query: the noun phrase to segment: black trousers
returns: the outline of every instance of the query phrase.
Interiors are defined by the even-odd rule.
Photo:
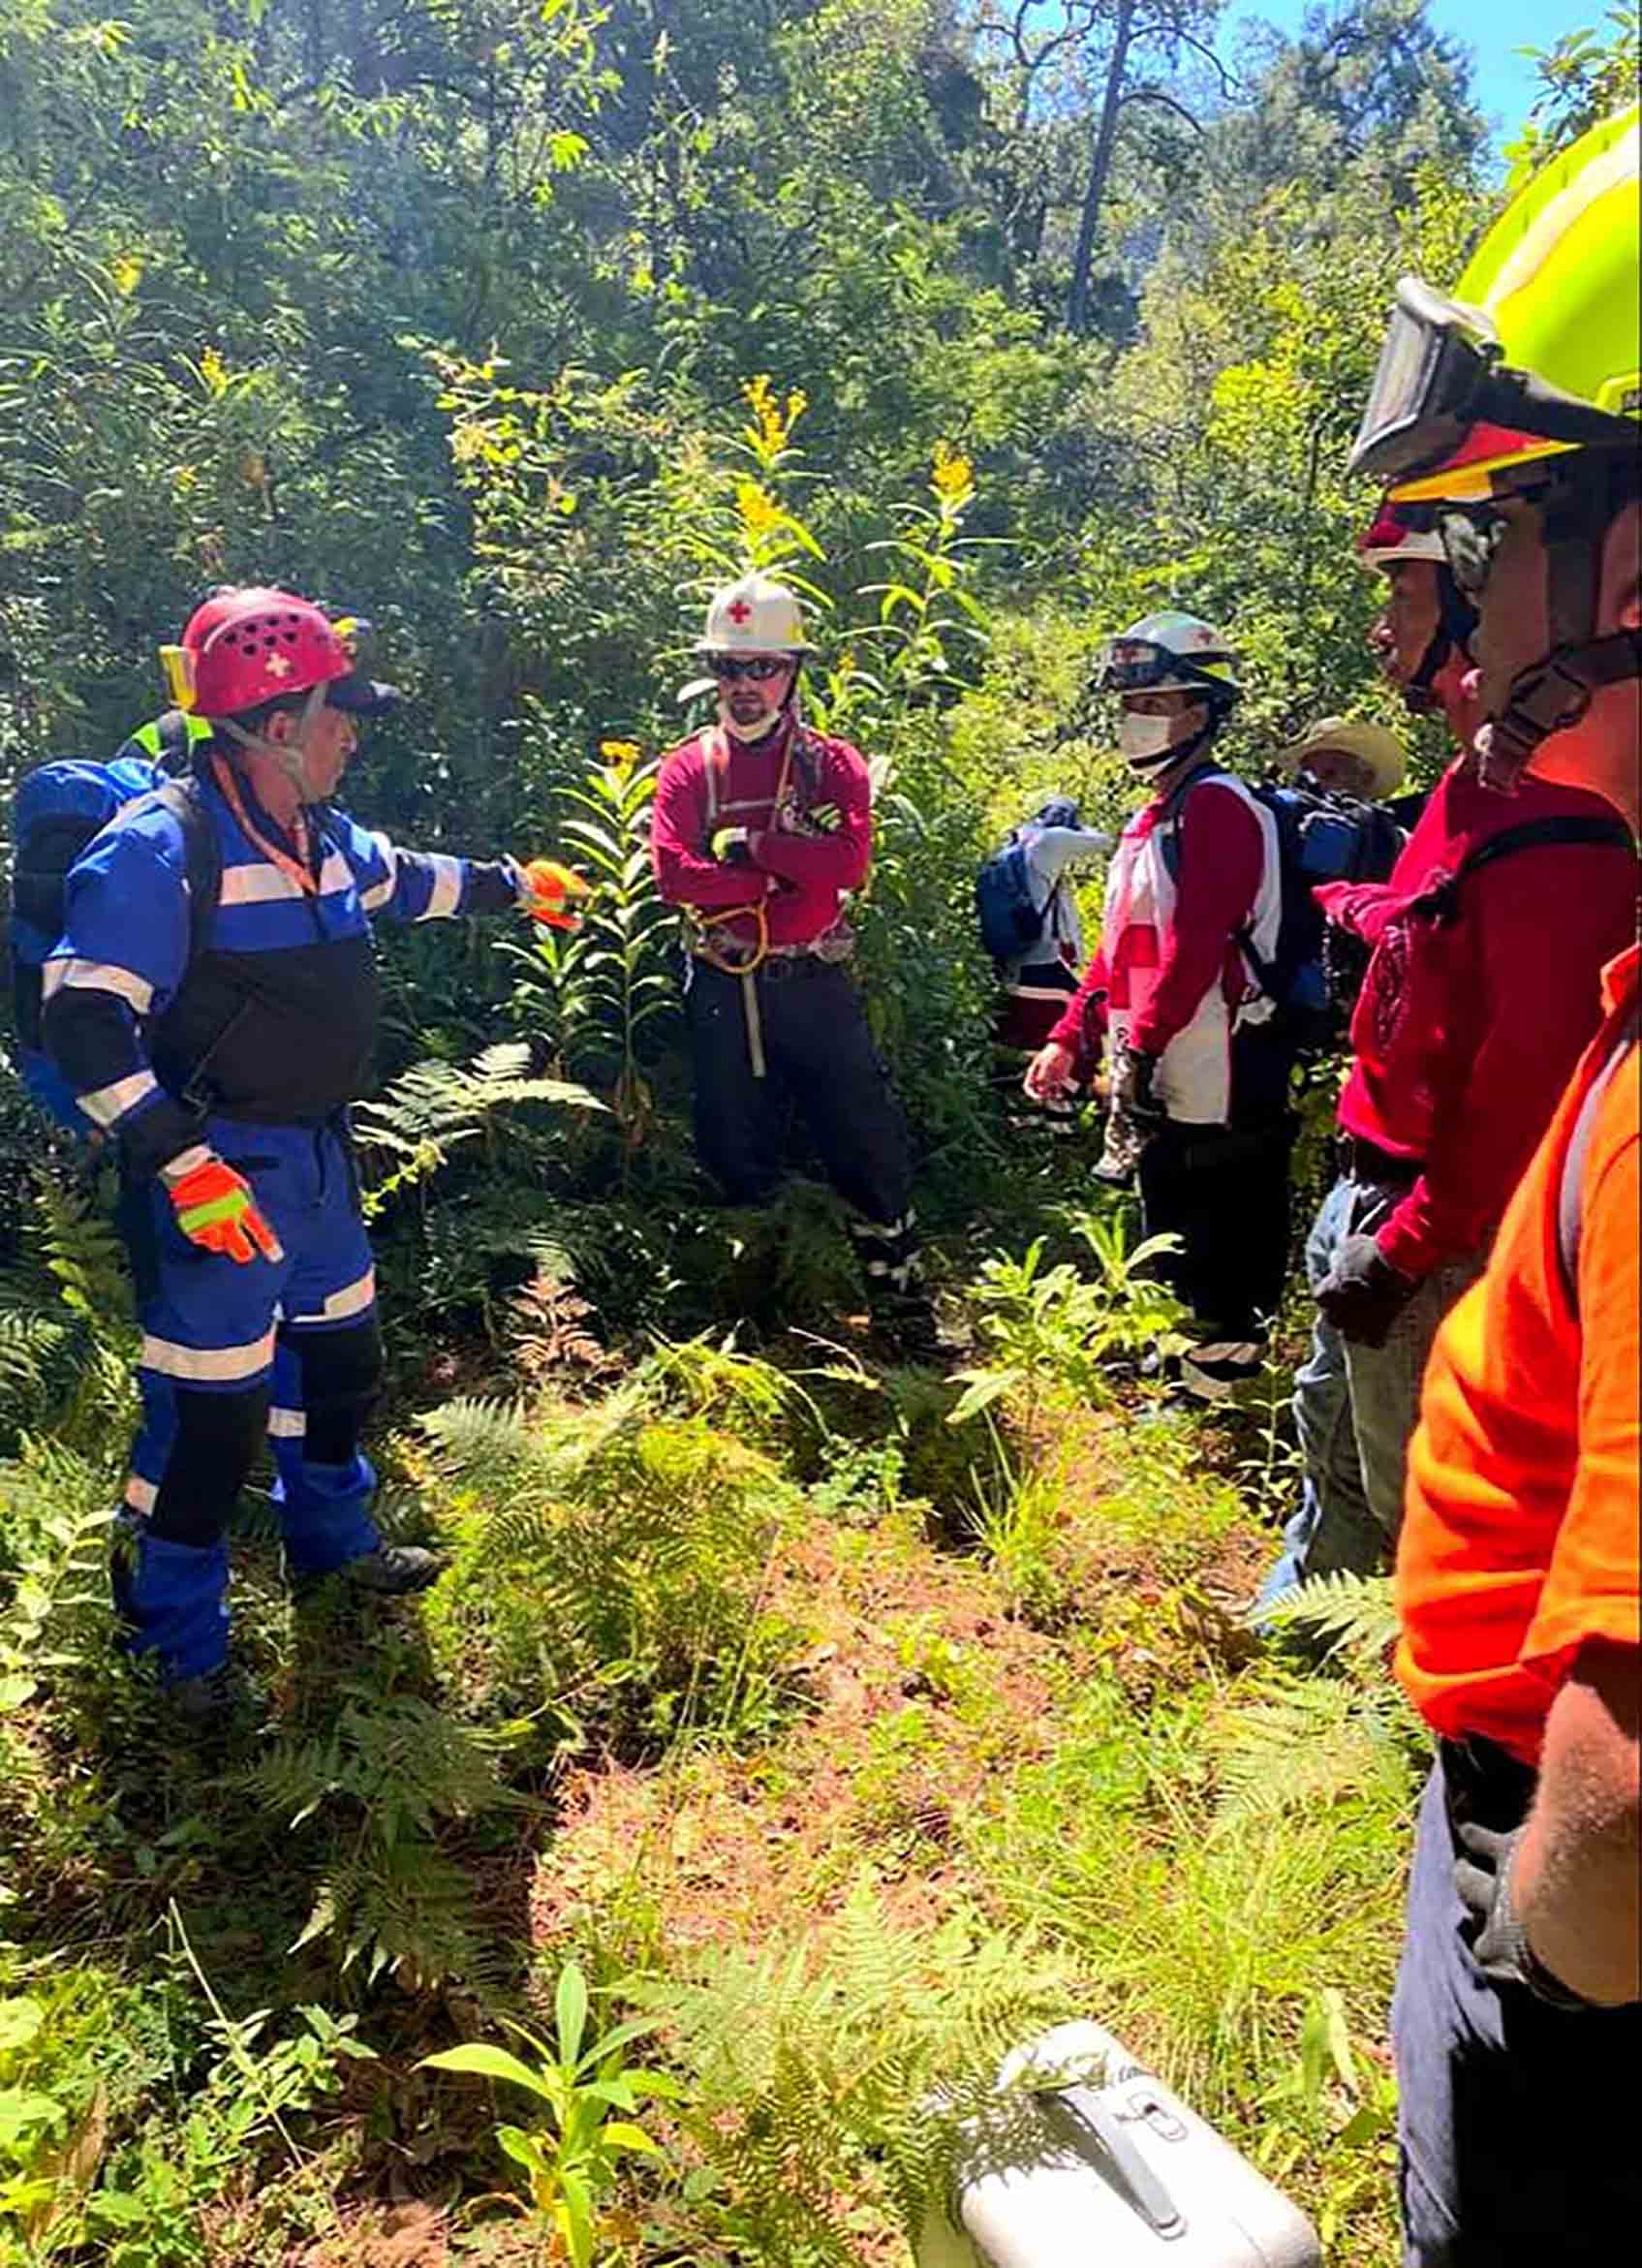
[[[685,1000],[695,1077],[694,1115],[697,1157],[732,1203],[753,1204],[771,1195],[781,1178],[788,1114],[795,1111],[813,1140],[832,1188],[866,1221],[887,1227],[905,1222],[913,1189],[907,1122],[869,1033],[857,989],[844,968],[806,957],[770,960],[754,978],[767,1075],[754,1076],[742,979],[692,962]]]
[[[1137,1172],[1145,1234],[1174,1232],[1182,1241],[1181,1251],[1160,1262],[1160,1270],[1177,1295],[1190,1306],[1206,1341],[1256,1339],[1280,1307],[1286,1277],[1290,1229],[1290,1160],[1297,1125],[1286,1104],[1292,1056],[1285,1041],[1266,1024],[1234,1037],[1232,1122],[1226,1127],[1170,1122],[1145,1144]]]

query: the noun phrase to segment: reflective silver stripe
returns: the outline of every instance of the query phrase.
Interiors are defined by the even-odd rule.
[[[273,1407],[267,1412],[266,1432],[270,1438],[281,1440],[304,1439],[306,1430],[305,1413],[299,1409]]]
[[[223,907],[247,904],[299,899],[303,893],[295,882],[269,861],[259,860],[224,867],[218,902]]]
[[[146,1515],[154,1511],[159,1489],[156,1484],[134,1473],[129,1476],[124,1489],[124,1504],[139,1514]]]
[[[223,873],[219,903],[226,906],[300,899],[305,894],[298,884],[271,861],[258,860],[227,866]],[[320,895],[331,895],[345,890],[352,885],[352,868],[338,851],[327,850],[319,878]]]
[[[206,1350],[193,1348],[146,1334],[142,1337],[138,1365],[162,1375],[197,1383],[239,1383],[253,1379],[271,1365],[276,1339],[272,1325],[260,1339],[239,1346]]]
[[[196,1144],[169,1161],[160,1170],[161,1179],[171,1188],[199,1166],[210,1161],[216,1154],[205,1144]]]
[[[321,1309],[292,1316],[289,1320],[294,1327],[312,1323],[342,1320],[365,1312],[374,1302],[376,1294],[374,1266],[357,1280],[328,1295]]]
[[[876,1223],[858,1215],[852,1216],[847,1223],[850,1234],[858,1241],[892,1243],[907,1235],[915,1225],[915,1212],[910,1208],[908,1212],[891,1224]]]
[[[85,1115],[100,1126],[109,1127],[125,1116],[150,1094],[159,1092],[159,1082],[151,1071],[144,1069],[97,1090],[79,1095],[77,1099]]]
[[[461,901],[463,874],[462,861],[453,855],[443,854],[425,854],[427,861],[432,870],[433,879],[429,901],[419,919],[448,917],[456,914]]]
[[[66,957],[47,960],[44,966],[43,998],[48,1001],[62,988],[109,991],[127,1002],[139,1014],[146,1014],[153,999],[154,986],[135,972],[112,964],[101,964],[77,958]]]
[[[370,885],[361,891],[361,905],[366,912],[376,912],[392,897],[397,884],[397,853],[391,841],[384,834],[372,833],[369,840],[385,863],[385,878]]]

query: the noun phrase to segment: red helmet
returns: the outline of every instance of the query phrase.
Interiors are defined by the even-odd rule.
[[[230,591],[209,599],[195,611],[183,632],[179,653],[182,705],[206,717],[232,717],[277,697],[338,684],[354,674],[353,654],[324,612],[312,603],[278,589],[249,588]]]

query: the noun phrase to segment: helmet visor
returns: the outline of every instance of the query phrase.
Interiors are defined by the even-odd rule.
[[[1121,696],[1157,690],[1202,691],[1227,695],[1234,690],[1227,680],[1216,674],[1206,664],[1217,661],[1228,666],[1229,655],[1211,654],[1190,660],[1154,641],[1132,638],[1110,639],[1101,658],[1097,682],[1098,692]]]
[[[1437,462],[1460,444],[1473,419],[1472,405],[1501,351],[1484,315],[1461,302],[1445,299],[1415,278],[1401,279],[1377,369],[1348,469],[1384,479]]]
[[[1634,447],[1636,423],[1553,387],[1534,373],[1503,366],[1502,347],[1486,313],[1465,302],[1443,296],[1414,277],[1402,278],[1348,470],[1393,482],[1445,466],[1459,454],[1477,428],[1499,428],[1493,439],[1503,459],[1514,453],[1539,453],[1535,445],[1550,441],[1568,447]]]

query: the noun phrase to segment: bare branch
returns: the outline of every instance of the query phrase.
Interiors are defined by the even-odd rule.
[[[1171,109],[1199,136],[1206,134],[1206,129],[1178,100],[1161,89],[1145,86],[1141,86],[1126,91],[1121,98],[1120,108],[1135,102],[1151,102]]]
[[[1131,36],[1134,42],[1152,36],[1160,36],[1192,48],[1212,66],[1220,78],[1223,94],[1234,96],[1240,87],[1236,77],[1211,47],[1182,27],[1178,20],[1160,18],[1136,26]]]

